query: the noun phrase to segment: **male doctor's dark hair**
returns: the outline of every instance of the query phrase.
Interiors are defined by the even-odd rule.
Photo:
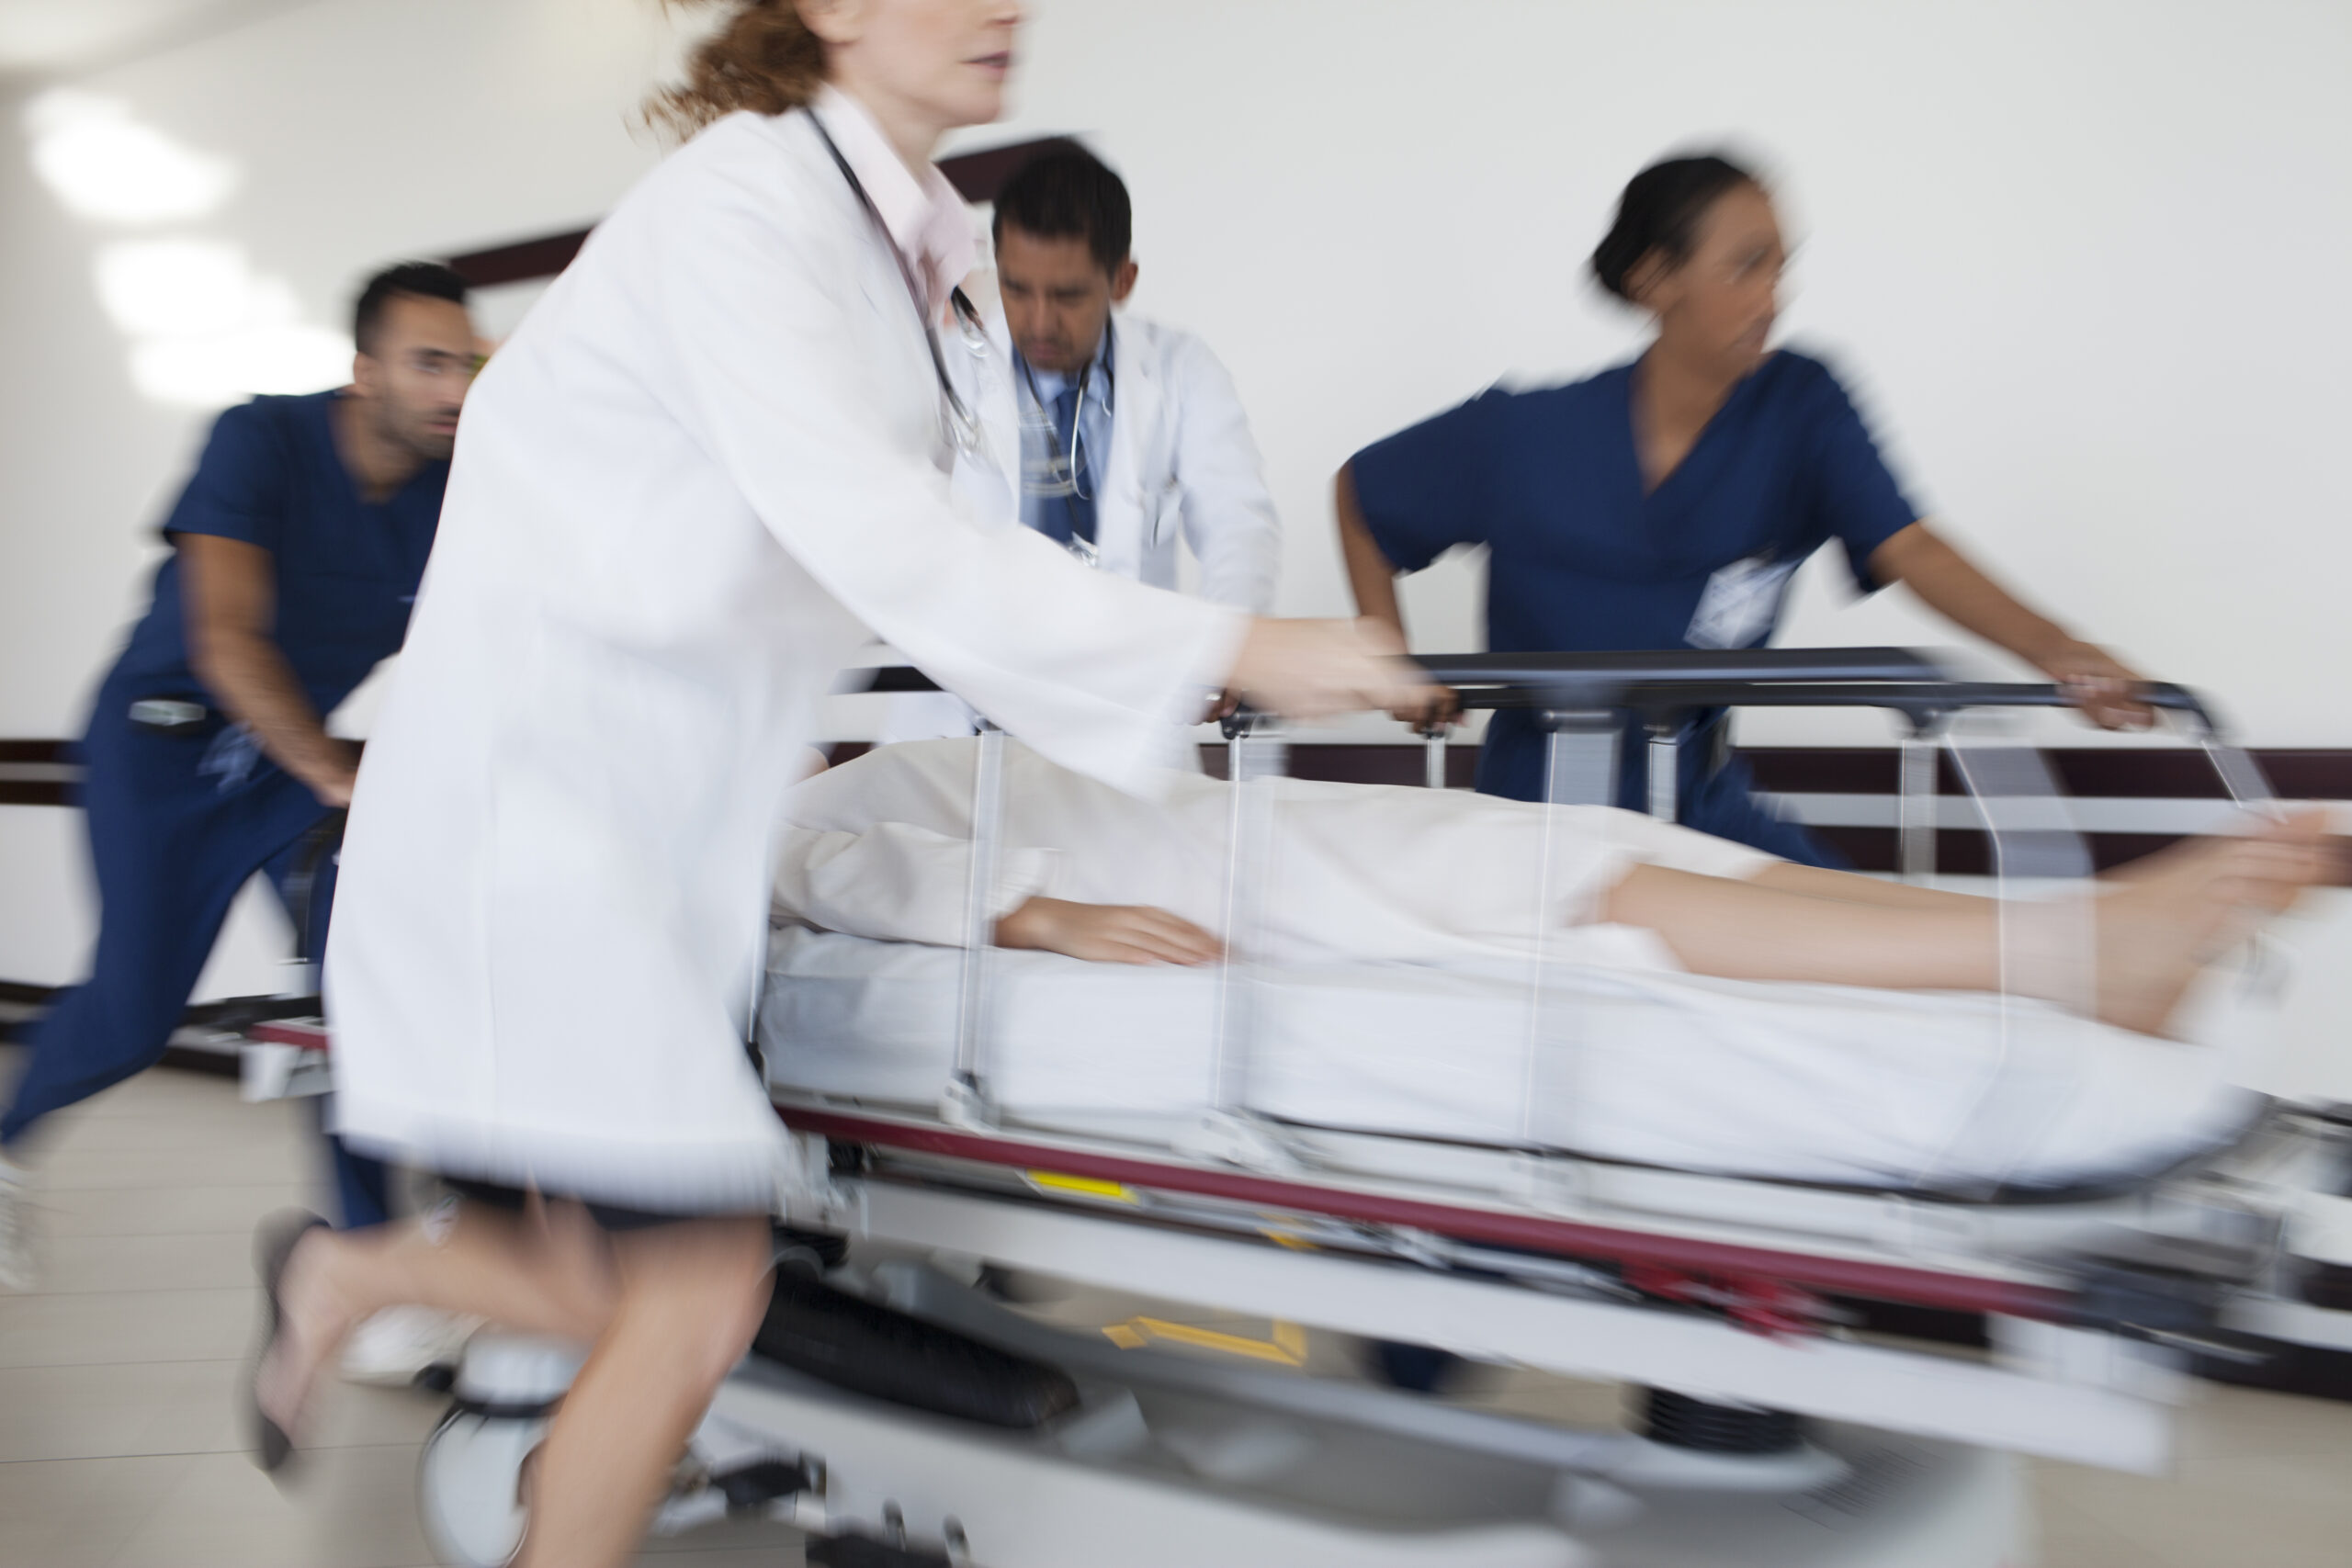
[[[468,302],[469,287],[464,278],[450,268],[432,262],[403,262],[383,269],[367,281],[354,307],[354,340],[360,354],[371,354],[389,301],[398,296],[439,299],[463,306]]]
[[[991,235],[1000,245],[1007,225],[1038,239],[1082,238],[1090,254],[1106,274],[1114,274],[1128,258],[1132,244],[1132,210],[1128,191],[1117,174],[1084,148],[1072,141],[1044,151],[1023,164],[999,190],[994,206]]]

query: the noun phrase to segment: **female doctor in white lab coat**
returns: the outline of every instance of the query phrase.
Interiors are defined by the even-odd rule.
[[[874,633],[1054,760],[1113,783],[1142,784],[1173,719],[1227,682],[1278,708],[1309,712],[1405,701],[1417,682],[1350,625],[1266,622],[1088,570],[1042,536],[972,525],[944,478],[967,415],[945,392],[935,333],[948,288],[971,262],[969,220],[928,156],[944,130],[996,117],[1020,11],[1011,0],[736,0],[663,107],[697,135],[628,195],[477,383],[405,658],[356,785],[328,966],[342,1133],[361,1147],[459,1179],[455,1222],[349,1237],[288,1225],[263,1248],[271,1326],[253,1393],[264,1462],[285,1462],[313,1373],[350,1324],[383,1303],[414,1301],[595,1345],[538,1455],[525,1564],[625,1562],[691,1427],[758,1323],[780,1132],[744,1048],[763,943],[778,805],[836,670]]]

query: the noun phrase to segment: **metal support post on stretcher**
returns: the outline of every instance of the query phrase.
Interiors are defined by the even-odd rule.
[[[1898,791],[1898,873],[1905,883],[1923,886],[1931,883],[1936,874],[1940,797],[1940,719],[1921,716],[1913,719],[1900,743]]]
[[[956,1066],[940,1101],[941,1119],[954,1125],[978,1129],[993,1125],[996,1118],[987,1097],[983,1069],[989,1019],[988,975],[994,941],[994,912],[1000,857],[1004,734],[983,718],[976,752],[970,866],[963,923],[964,947],[958,997]]]
[[[1424,743],[1424,786],[1440,790],[1448,786],[1447,753],[1449,721],[1441,719],[1421,728]]]
[[[1680,725],[1679,715],[1653,716],[1648,727],[1645,814],[1660,821],[1674,822],[1679,815],[1679,768]]]
[[[1608,708],[1580,705],[1543,710],[1538,722],[1545,736],[1544,800],[1553,806],[1607,805],[1614,802],[1620,764],[1621,720]],[[1534,931],[1521,1076],[1519,1136],[1522,1147],[1534,1152],[1538,1144],[1535,1126],[1544,1042],[1560,1023],[1545,1010],[1551,993],[1555,910],[1558,889],[1555,815],[1547,814],[1544,823],[1533,919]],[[1538,1152],[1526,1156],[1530,1190],[1557,1198],[1556,1165]],[[1590,697],[1570,693],[1570,700]]]
[[[1268,716],[1241,710],[1223,720],[1230,789],[1222,942],[1207,1109],[1195,1124],[1177,1134],[1177,1146],[1191,1155],[1262,1171],[1291,1171],[1298,1168],[1278,1128],[1250,1109],[1251,1050],[1266,981],[1262,913],[1272,865],[1276,781],[1288,773],[1288,748],[1277,723]]]

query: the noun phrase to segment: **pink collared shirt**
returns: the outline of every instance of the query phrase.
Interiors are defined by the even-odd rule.
[[[894,243],[924,281],[933,319],[942,315],[952,289],[971,271],[978,254],[971,216],[963,197],[935,166],[927,166],[920,182],[896,152],[870,112],[854,97],[829,84],[820,88],[811,107],[872,200]]]

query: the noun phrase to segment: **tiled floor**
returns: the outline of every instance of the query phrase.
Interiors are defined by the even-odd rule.
[[[302,1484],[283,1496],[246,1460],[236,1399],[256,1310],[248,1256],[254,1222],[277,1208],[311,1200],[313,1151],[303,1110],[241,1104],[230,1081],[162,1070],[114,1090],[64,1120],[43,1154],[50,1256],[40,1293],[0,1296],[0,1568],[423,1568],[433,1561],[416,1518],[413,1474],[417,1446],[439,1412],[425,1397],[339,1386]],[[2214,1388],[2185,1416],[2176,1472],[2156,1481],[2051,1464],[2035,1469],[2046,1564],[2059,1568],[2344,1568],[2352,1563],[2352,1407]],[[745,1525],[652,1543],[644,1561],[684,1568],[788,1568],[800,1561],[794,1536],[780,1528]],[[1589,1415],[1613,1409],[1613,1391],[1519,1376],[1490,1384],[1484,1397],[1497,1404]],[[1334,1347],[1315,1346],[1315,1361],[1337,1360]],[[16,1066],[0,1048],[0,1082]],[[1101,1303],[1115,1318],[1133,1303]]]

